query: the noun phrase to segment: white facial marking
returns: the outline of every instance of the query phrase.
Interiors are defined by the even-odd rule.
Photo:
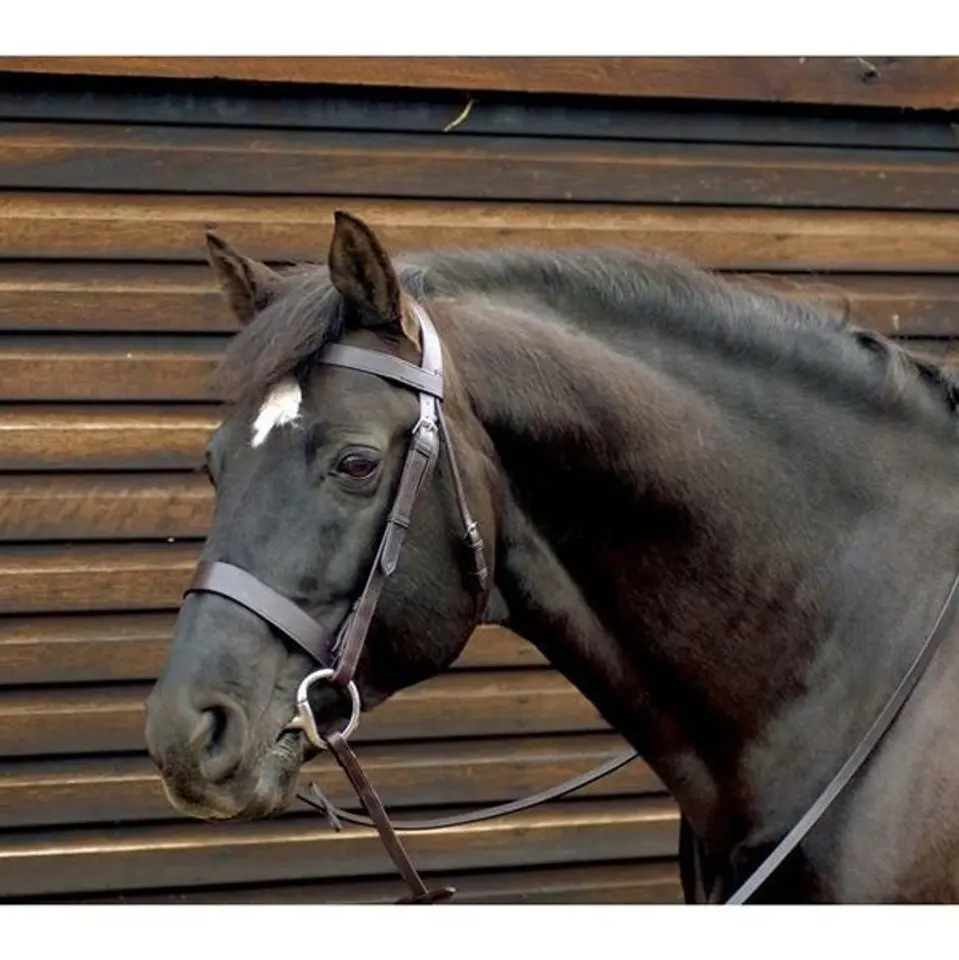
[[[298,383],[291,377],[277,383],[267,396],[252,426],[251,446],[255,448],[261,445],[275,426],[281,426],[292,423],[298,418],[303,393]]]

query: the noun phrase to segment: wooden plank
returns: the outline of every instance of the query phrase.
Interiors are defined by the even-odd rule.
[[[907,122],[873,115],[860,116],[804,115],[737,111],[734,103],[719,110],[714,102],[705,110],[643,109],[643,103],[619,98],[597,101],[572,98],[527,100],[483,97],[475,100],[465,120],[451,132],[444,129],[460,114],[468,98],[460,92],[427,90],[350,91],[348,95],[330,88],[320,97],[290,96],[274,87],[270,96],[229,94],[194,84],[185,92],[127,83],[119,89],[113,84],[78,85],[74,80],[50,75],[9,77],[0,91],[0,119],[17,120],[260,128],[431,134],[443,133],[444,142],[477,135],[695,143],[733,143],[952,150],[959,150],[959,141],[947,115],[910,116]]]
[[[440,805],[485,805],[509,801],[577,776],[623,752],[627,748],[619,737],[609,734],[576,734],[559,737],[544,737],[369,746],[362,750],[362,764],[389,810]],[[34,760],[0,763],[0,828],[184,819],[169,805],[156,767],[146,756],[85,759]],[[646,765],[637,760],[609,777],[577,793],[576,797],[620,796],[665,791],[661,783]],[[333,802],[352,809],[357,801],[340,770],[325,756],[304,766],[301,776],[301,791],[314,779]],[[298,801],[285,816],[304,813],[305,806]]]
[[[355,738],[359,742],[437,737],[495,736],[594,731],[608,729],[594,708],[564,678],[550,670],[510,671],[460,671],[443,674],[424,684],[402,691],[381,707],[365,716]],[[36,690],[11,689],[0,692],[0,756],[14,757],[96,753],[143,750],[143,709],[151,684],[131,684],[118,687],[55,688]]]
[[[215,408],[184,405],[100,406],[77,404],[68,406],[40,405],[11,405],[0,406],[0,470],[13,471],[80,470],[146,470],[195,469],[201,466],[204,446],[220,421]]]
[[[105,682],[155,679],[162,666],[173,632],[175,613],[144,613],[77,617],[48,616],[8,617],[0,620],[0,685],[12,685]]]
[[[0,61],[0,70],[25,73],[240,80],[282,83],[364,85],[386,87],[420,87],[469,91],[499,91],[641,97],[905,107],[954,110],[959,104],[959,59],[950,57],[565,57],[483,57],[7,57]]]
[[[102,336],[95,339],[74,335],[35,336],[10,334],[0,336],[0,394],[5,401],[213,401],[217,399],[213,378],[225,344],[224,337],[157,335]]]
[[[173,608],[177,603],[196,565],[198,546],[194,543],[193,544],[87,545],[64,546],[44,545],[6,546],[0,554],[0,614],[33,613],[89,610],[98,611]]]
[[[370,222],[392,252],[449,245],[492,248],[521,244],[542,244],[558,246],[619,245],[672,252],[713,267],[742,270],[831,270],[853,272],[953,272],[959,259],[959,219],[948,214],[817,211],[793,212],[712,208],[561,204],[479,203],[460,201],[379,201],[360,198],[333,201],[319,198],[155,197],[10,193],[0,196],[0,250],[5,258],[157,260],[199,261],[204,257],[203,229],[214,223],[228,239],[251,255],[274,260],[323,258],[327,249],[334,210],[343,207]]]
[[[30,541],[152,539],[177,539],[205,537],[212,514],[213,490],[205,474],[164,474],[0,475],[0,541]]]
[[[0,687],[34,684],[97,683],[155,679],[161,669],[173,634],[175,613],[150,612],[108,615],[7,617],[0,620]],[[480,626],[453,668],[522,668],[544,666],[546,661],[531,644],[502,627]]]
[[[145,334],[213,333],[234,331],[235,323],[215,285],[211,272],[206,266],[171,264],[25,262],[0,263],[0,331],[71,332],[125,332]],[[848,298],[858,322],[884,333],[935,336],[959,335],[959,276],[834,274],[820,276],[791,273],[758,275],[738,274],[731,275],[800,295],[805,291],[836,303]]]
[[[761,277],[762,282],[782,292],[797,296],[810,295],[839,306],[846,305],[857,324],[891,336],[927,336],[940,337],[959,336],[959,311],[955,308],[959,297],[959,276],[909,276],[829,275],[820,277],[796,275],[766,276]],[[753,283],[759,278],[742,276]]]
[[[5,836],[0,847],[0,896],[36,896],[64,892],[81,892],[208,885],[244,880],[260,883],[309,878],[387,875],[391,865],[374,831],[349,827],[338,833],[317,817],[236,825],[174,824],[123,830],[46,831]],[[619,861],[674,856],[677,848],[678,814],[671,800],[629,798],[559,804],[494,821],[454,829],[407,835],[403,841],[420,869],[427,871],[498,868],[537,864],[572,864],[598,860]]]
[[[644,143],[621,144],[554,139],[426,136],[292,131],[276,131],[266,137],[259,131],[150,126],[24,124],[0,122],[0,188],[227,194],[310,195],[472,200],[706,204],[816,208],[942,210],[959,210],[959,154],[953,151],[839,150],[819,147],[668,144]]]
[[[457,904],[682,904],[683,898],[676,864],[670,861],[638,861],[584,866],[563,866],[477,873],[426,874],[427,883],[437,886],[455,886]],[[70,903],[176,904],[393,904],[398,897],[396,880],[357,880],[352,882],[302,883],[280,883],[267,886],[239,885],[212,889],[202,888],[70,896]],[[54,902],[50,897],[35,902]]]
[[[520,668],[546,666],[547,661],[531,643],[504,627],[491,625],[477,627],[465,649],[452,668]]]
[[[212,272],[207,266],[106,263],[4,263],[0,260],[0,331],[57,331],[163,333],[194,332],[208,333],[235,332],[238,326],[215,282]]]

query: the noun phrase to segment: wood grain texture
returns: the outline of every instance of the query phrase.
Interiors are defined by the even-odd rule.
[[[91,262],[80,264],[57,262],[0,262],[0,331],[42,333],[127,333],[143,335],[142,344],[166,334],[227,334],[238,328],[216,287],[210,269],[198,265]],[[938,336],[959,335],[959,276],[822,274],[733,274],[731,278],[763,283],[798,296],[804,293],[838,304],[847,300],[858,323],[888,334]]]
[[[65,335],[42,337],[12,334],[0,336],[0,377],[4,400],[15,401],[213,401],[217,398],[212,379],[226,340],[221,337],[152,335],[137,338],[104,336],[93,340],[87,337]]]
[[[475,136],[714,144],[718,143],[895,149],[959,150],[959,142],[946,114],[910,115],[907,123],[890,115],[741,110],[734,101],[702,111],[620,98],[475,98],[466,120],[453,130],[446,129],[469,100],[464,92],[420,89],[346,91],[328,87],[320,97],[273,88],[270,96],[232,93],[228,96],[214,87],[196,85],[178,90],[133,82],[91,88],[67,78],[48,75],[8,77],[0,89],[0,118],[15,121],[167,125],[270,130],[313,130],[343,132],[443,135],[444,143]]]
[[[63,263],[54,262],[5,263],[0,259],[0,331],[127,332],[158,334],[187,332],[212,334],[237,332],[238,325],[217,287],[211,270],[207,266],[111,263],[107,262]]]
[[[391,813],[406,807],[446,805],[486,805],[505,802],[572,778],[623,752],[627,748],[619,737],[609,734],[575,734],[514,739],[507,750],[500,739],[369,746],[362,750],[362,765]],[[0,763],[0,824],[1,828],[188,819],[175,812],[166,797],[157,769],[146,756],[121,756],[104,758],[33,760]],[[576,797],[622,796],[665,791],[661,783],[643,762],[635,761],[618,772],[577,793]],[[325,756],[304,766],[300,779],[302,791],[314,780],[334,803],[353,809],[357,801],[341,771]],[[307,808],[298,800],[284,816],[302,814]]]
[[[387,874],[391,866],[374,831],[349,827],[336,834],[317,816],[294,820],[231,825],[186,824],[145,826],[132,831],[94,829],[13,834],[0,841],[0,888],[6,896],[35,896],[56,893],[209,885],[235,881],[240,868],[249,881],[266,882],[325,877],[351,877]],[[403,842],[421,870],[489,869],[532,864],[569,864],[595,860],[618,861],[674,856],[677,847],[678,815],[671,801],[657,798],[629,798],[563,803],[483,824],[406,836]]]
[[[512,736],[536,734],[608,730],[594,708],[564,678],[550,670],[512,671],[463,671],[446,673],[424,684],[403,691],[365,717],[355,737],[356,742],[389,741],[442,737]],[[151,684],[35,690],[11,689],[0,691],[0,757],[37,757],[58,754],[86,754],[144,750],[143,709]]]
[[[0,614],[13,614],[73,611],[107,611],[172,608],[177,604],[195,566],[199,550],[197,543],[154,544],[129,545],[28,545],[6,546],[0,554]]]
[[[763,276],[763,282],[790,296],[811,296],[847,310],[856,324],[893,337],[959,337],[959,276],[834,275],[819,277],[804,277],[800,275]],[[759,278],[745,275],[741,278],[754,283]]]
[[[154,680],[161,668],[173,634],[175,614],[171,613],[126,613],[113,615],[4,617],[0,622],[0,685],[18,687],[29,685]]]
[[[0,405],[0,471],[92,470],[196,470],[201,465],[205,444],[220,421],[215,408],[184,405],[93,406],[82,404],[60,405]]]
[[[447,245],[484,248],[529,244],[560,246],[615,245],[681,254],[710,267],[746,270],[831,270],[851,272],[953,272],[959,259],[959,219],[947,214],[816,211],[790,212],[693,207],[638,207],[592,204],[479,203],[464,201],[382,201],[360,198],[345,201],[314,198],[160,197],[57,195],[10,193],[0,196],[0,254],[7,258],[201,261],[204,255],[203,230],[210,224],[249,255],[272,260],[304,260],[325,258],[335,209],[344,208],[369,222],[393,253]]]
[[[174,629],[175,613],[146,612],[109,615],[7,617],[0,620],[0,686],[46,685],[72,683],[101,683],[154,680],[161,670]],[[480,626],[474,634],[452,669],[542,667],[546,662],[531,644],[507,630],[496,626]]]
[[[162,474],[0,475],[0,541],[44,541],[200,538],[207,534],[213,506],[213,490],[206,476],[201,474]]]
[[[561,866],[471,873],[427,874],[428,881],[435,886],[453,886],[457,889],[456,904],[681,904],[683,899],[676,865],[672,862],[634,861],[596,865]],[[70,903],[175,904],[392,904],[397,898],[396,882],[387,880],[356,880],[344,882],[286,882],[262,886],[254,884],[217,887],[70,896]],[[57,902],[57,898],[40,898],[38,902]]]
[[[851,57],[279,57],[7,57],[0,61],[0,70],[32,73],[242,80],[282,83],[359,85],[534,93],[586,94],[619,97],[643,97],[952,109],[959,105],[959,59],[948,57]]]
[[[160,193],[301,195],[490,200],[685,204],[866,209],[959,210],[959,153],[952,151],[839,150],[834,148],[713,144],[610,143],[602,141],[433,135],[274,131],[266,138],[259,131],[153,126],[0,123],[0,188],[156,192]]]

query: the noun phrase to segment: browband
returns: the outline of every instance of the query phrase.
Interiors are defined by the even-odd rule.
[[[417,391],[426,393],[438,399],[443,399],[443,375],[416,366],[395,356],[340,344],[333,344],[326,349],[320,359],[321,363],[338,366],[372,374],[394,381]]]

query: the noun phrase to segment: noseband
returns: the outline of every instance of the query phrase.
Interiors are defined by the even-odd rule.
[[[389,354],[339,344],[329,346],[317,360],[322,363],[375,375],[418,393],[420,415],[414,426],[397,493],[364,588],[329,645],[327,631],[295,603],[244,570],[224,562],[199,563],[185,594],[200,592],[215,593],[245,607],[298,644],[320,667],[302,679],[296,698],[296,714],[284,729],[299,731],[318,749],[329,749],[351,783],[369,817],[365,817],[336,808],[311,784],[312,799],[300,798],[325,813],[336,830],[342,821],[374,827],[412,894],[397,902],[428,904],[452,898],[453,887],[428,889],[409,857],[395,830],[410,832],[453,827],[518,812],[578,790],[618,770],[639,755],[631,749],[587,773],[522,799],[474,812],[431,820],[393,823],[347,741],[359,723],[362,703],[353,679],[385,580],[395,571],[417,497],[434,468],[442,446],[446,453],[471,566],[470,579],[479,604],[485,599],[489,577],[483,542],[468,507],[456,458],[441,408],[444,384],[442,348],[437,333],[424,307],[409,299],[409,306],[419,325],[422,345],[421,363],[417,366]],[[933,626],[908,671],[858,745],[806,813],[725,902],[731,905],[745,903],[802,841],[860,769],[894,721],[944,638],[945,627],[959,599],[959,576],[957,572]],[[322,681],[347,693],[351,714],[343,730],[320,734],[308,697],[311,687]]]

